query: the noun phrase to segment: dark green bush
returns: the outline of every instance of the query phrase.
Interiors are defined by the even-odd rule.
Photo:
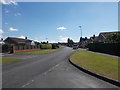
[[[58,44],[52,44],[52,49],[56,49],[60,47],[59,46]]]
[[[54,44],[52,44],[52,49],[56,49],[56,45]]]
[[[14,46],[10,45],[2,45],[2,51],[3,53],[8,52],[12,49],[10,48]]]

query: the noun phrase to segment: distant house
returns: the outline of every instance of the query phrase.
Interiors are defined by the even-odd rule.
[[[4,40],[5,44],[9,44],[18,45],[35,45],[33,40],[31,40],[27,39],[27,36],[26,39],[18,38],[14,37],[9,37]]]
[[[79,42],[79,47],[83,47],[81,48],[87,47],[85,46],[93,40],[90,39],[85,39],[87,40],[83,40]]]
[[[4,40],[2,38],[0,41],[0,45],[3,45],[4,44]]]
[[[106,42],[107,37],[111,34],[114,33],[120,33],[120,32],[103,32],[99,34],[99,36],[94,38],[93,41],[94,42]]]
[[[98,35],[100,36],[96,36],[94,35],[88,39],[80,41],[79,44],[80,47],[84,47],[88,44],[90,43],[101,42],[105,43],[108,36],[113,33],[117,33],[120,34],[120,32],[103,32]]]

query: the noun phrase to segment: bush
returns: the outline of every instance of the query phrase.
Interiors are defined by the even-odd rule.
[[[91,43],[87,45],[88,49],[92,51],[104,53],[115,55],[120,56],[119,51],[120,53],[120,46],[119,48],[120,44],[120,43]]]
[[[52,49],[60,48],[59,47],[59,45],[57,44],[52,44]]]
[[[2,53],[8,52],[12,49],[10,48],[14,46],[11,45],[2,45]]]

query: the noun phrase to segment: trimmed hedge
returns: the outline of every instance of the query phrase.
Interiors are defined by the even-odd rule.
[[[39,48],[44,49],[51,49],[52,47],[52,45],[50,44],[39,44],[42,46]]]
[[[105,53],[109,54],[114,55],[120,56],[119,51],[120,53],[120,43],[89,43],[87,46],[88,49],[92,51],[98,52]]]
[[[59,48],[59,45],[55,44],[39,44],[42,46],[39,48],[44,49],[54,49]]]

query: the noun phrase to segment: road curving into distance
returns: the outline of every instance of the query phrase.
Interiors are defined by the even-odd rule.
[[[21,58],[25,60],[6,65],[3,65],[2,70],[2,84],[3,88],[117,88],[117,86],[111,84],[95,77],[85,73],[76,68],[72,65],[70,63],[68,60],[71,54],[75,52],[72,48],[66,47],[60,51],[49,54],[39,55],[13,55],[3,56],[6,58]]]

